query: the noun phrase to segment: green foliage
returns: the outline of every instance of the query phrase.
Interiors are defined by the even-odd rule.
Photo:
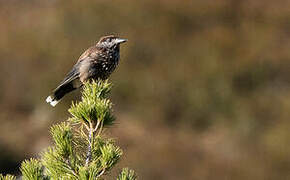
[[[72,133],[70,125],[67,123],[60,123],[62,124],[52,126],[51,131],[51,133],[53,137],[55,143],[56,149],[61,156],[67,157],[71,155],[72,153]]]
[[[120,176],[116,179],[119,180],[133,180],[137,179],[137,176],[135,172],[134,171],[127,168],[123,168],[123,169],[119,175]]]
[[[76,104],[73,104],[69,111],[73,116],[73,118],[69,118],[68,121],[52,126],[50,131],[53,138],[54,144],[41,154],[41,160],[32,159],[22,162],[21,170],[24,180],[66,179],[73,180],[88,180],[103,179],[103,175],[107,174],[119,160],[123,152],[119,147],[115,145],[113,140],[104,138],[101,135],[103,127],[104,126],[112,124],[114,120],[112,113],[112,103],[107,98],[111,88],[111,84],[106,81],[94,81],[85,84],[82,94],[82,101]],[[132,171],[124,171],[119,177],[130,179],[136,179]],[[5,177],[1,176],[2,180]]]
[[[74,102],[73,104],[69,111],[73,116],[71,120],[77,123],[84,122],[89,127],[91,123],[94,127],[96,126],[100,124],[100,123],[104,125],[104,126],[113,124],[114,118],[112,114],[112,104],[109,99],[106,99],[109,93],[111,88],[111,84],[106,80],[107,81],[92,81],[92,83],[87,83],[84,85],[84,89],[82,99],[82,101],[76,104]]]
[[[38,160],[31,158],[30,160],[26,160],[23,162],[22,162],[20,170],[21,170],[22,174],[22,179],[25,180],[43,180],[47,179],[43,174],[43,168],[41,162]]]
[[[50,146],[47,151],[42,154],[42,163],[46,169],[45,174],[53,179],[58,179],[56,178],[61,177],[67,179],[77,179],[77,175],[75,171],[75,164],[71,162],[71,159],[67,157],[61,155],[57,149],[55,148],[51,148]]]
[[[103,169],[108,170],[116,164],[122,154],[122,152],[119,147],[117,147],[110,143],[109,143],[101,147],[100,148],[101,154],[100,159],[101,165]]]
[[[16,177],[12,175],[6,174],[8,175],[4,176],[1,174],[0,175],[0,180],[16,180]]]

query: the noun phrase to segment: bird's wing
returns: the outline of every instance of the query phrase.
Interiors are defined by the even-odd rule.
[[[82,53],[78,60],[78,63],[84,60],[84,59],[88,59],[87,58],[92,56],[93,54],[91,53],[96,51],[96,46],[93,46],[89,48],[83,53]]]
[[[97,50],[95,46],[92,46],[83,53],[80,57],[77,62],[72,69],[66,76],[64,79],[56,89],[57,89],[65,84],[69,83],[81,77],[81,80],[87,79],[90,75],[89,68],[90,70],[90,62],[93,61],[94,58],[97,58],[94,56],[98,56],[94,53],[91,53]]]
[[[79,65],[79,77],[81,82],[83,83],[88,80],[92,78],[98,77],[98,71],[100,64],[99,62],[102,61],[99,59],[103,58],[100,56],[100,49],[99,49],[95,46],[92,47],[87,50],[87,51],[82,54],[78,61]]]
[[[73,66],[72,70],[68,73],[64,79],[56,89],[57,89],[65,84],[67,84],[73,81],[78,78],[79,78],[79,73],[80,75],[79,68],[79,63],[77,63],[77,64]]]
[[[79,78],[80,74],[80,68],[82,65],[82,61],[86,60],[90,57],[91,53],[94,49],[94,45],[93,47],[88,48],[80,57],[77,62],[69,73],[68,73],[64,79],[56,89],[62,86],[63,85],[73,81],[78,78]]]

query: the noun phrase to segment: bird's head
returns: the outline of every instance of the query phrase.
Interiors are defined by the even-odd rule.
[[[110,36],[105,36],[100,39],[97,44],[97,46],[99,46],[105,48],[110,48],[117,47],[122,43],[126,42],[127,40],[128,39],[123,39],[113,35],[108,35]]]

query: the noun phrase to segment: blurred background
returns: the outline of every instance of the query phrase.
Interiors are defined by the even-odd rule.
[[[66,97],[54,108],[45,103],[45,99],[64,77],[83,51],[93,44],[103,35],[115,34],[130,40],[121,47],[121,60],[119,66],[110,79],[113,84],[112,97],[117,123],[105,133],[110,137],[114,137],[124,151],[120,164],[114,169],[115,174],[125,165],[137,171],[140,179],[196,179],[201,180],[222,179],[290,179],[290,78],[290,2],[282,0],[277,1],[265,0],[221,0],[217,1],[205,0],[188,1],[184,0],[155,0],[139,1],[129,0],[71,1],[1,0],[0,5],[0,165],[0,173],[19,173],[18,169],[22,160],[38,156],[40,152],[52,143],[48,132],[51,125],[65,120],[70,116],[67,111],[72,101],[80,97],[79,92],[75,92]]]

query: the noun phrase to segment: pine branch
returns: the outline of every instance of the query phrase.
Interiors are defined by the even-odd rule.
[[[137,179],[137,175],[136,174],[133,170],[129,170],[128,168],[124,168],[120,173],[117,179],[118,180],[135,180]]]
[[[94,143],[93,138],[94,140],[94,129],[91,124],[90,122],[90,126],[88,139],[89,143],[88,141],[88,147],[87,154],[86,165],[87,167],[92,158],[92,150]]]
[[[31,179],[43,180],[47,179],[47,177],[43,175],[43,168],[41,162],[38,160],[31,158],[30,160],[26,160],[23,162],[22,162],[20,170],[21,170],[23,176],[22,179],[25,180],[33,180]]]
[[[0,175],[0,180],[16,180],[16,177],[12,175],[6,174],[8,175],[4,176],[1,174]]]
[[[106,139],[102,137],[103,128],[113,124],[115,119],[112,113],[112,104],[108,97],[112,85],[106,81],[93,81],[85,84],[82,94],[82,101],[78,103],[73,103],[69,111],[73,117],[68,119],[68,121],[52,126],[50,131],[54,141],[54,145],[52,147],[48,147],[41,155],[41,160],[33,159],[27,160],[22,163],[21,169],[23,180],[39,180],[58,179],[81,180],[90,180],[103,179],[103,176],[108,173],[120,159],[123,152],[119,147],[115,145],[114,141],[110,139]],[[120,180],[135,180],[136,178],[135,172],[124,168],[118,178]],[[0,180],[15,180],[15,177],[9,175],[5,176],[0,175]]]

